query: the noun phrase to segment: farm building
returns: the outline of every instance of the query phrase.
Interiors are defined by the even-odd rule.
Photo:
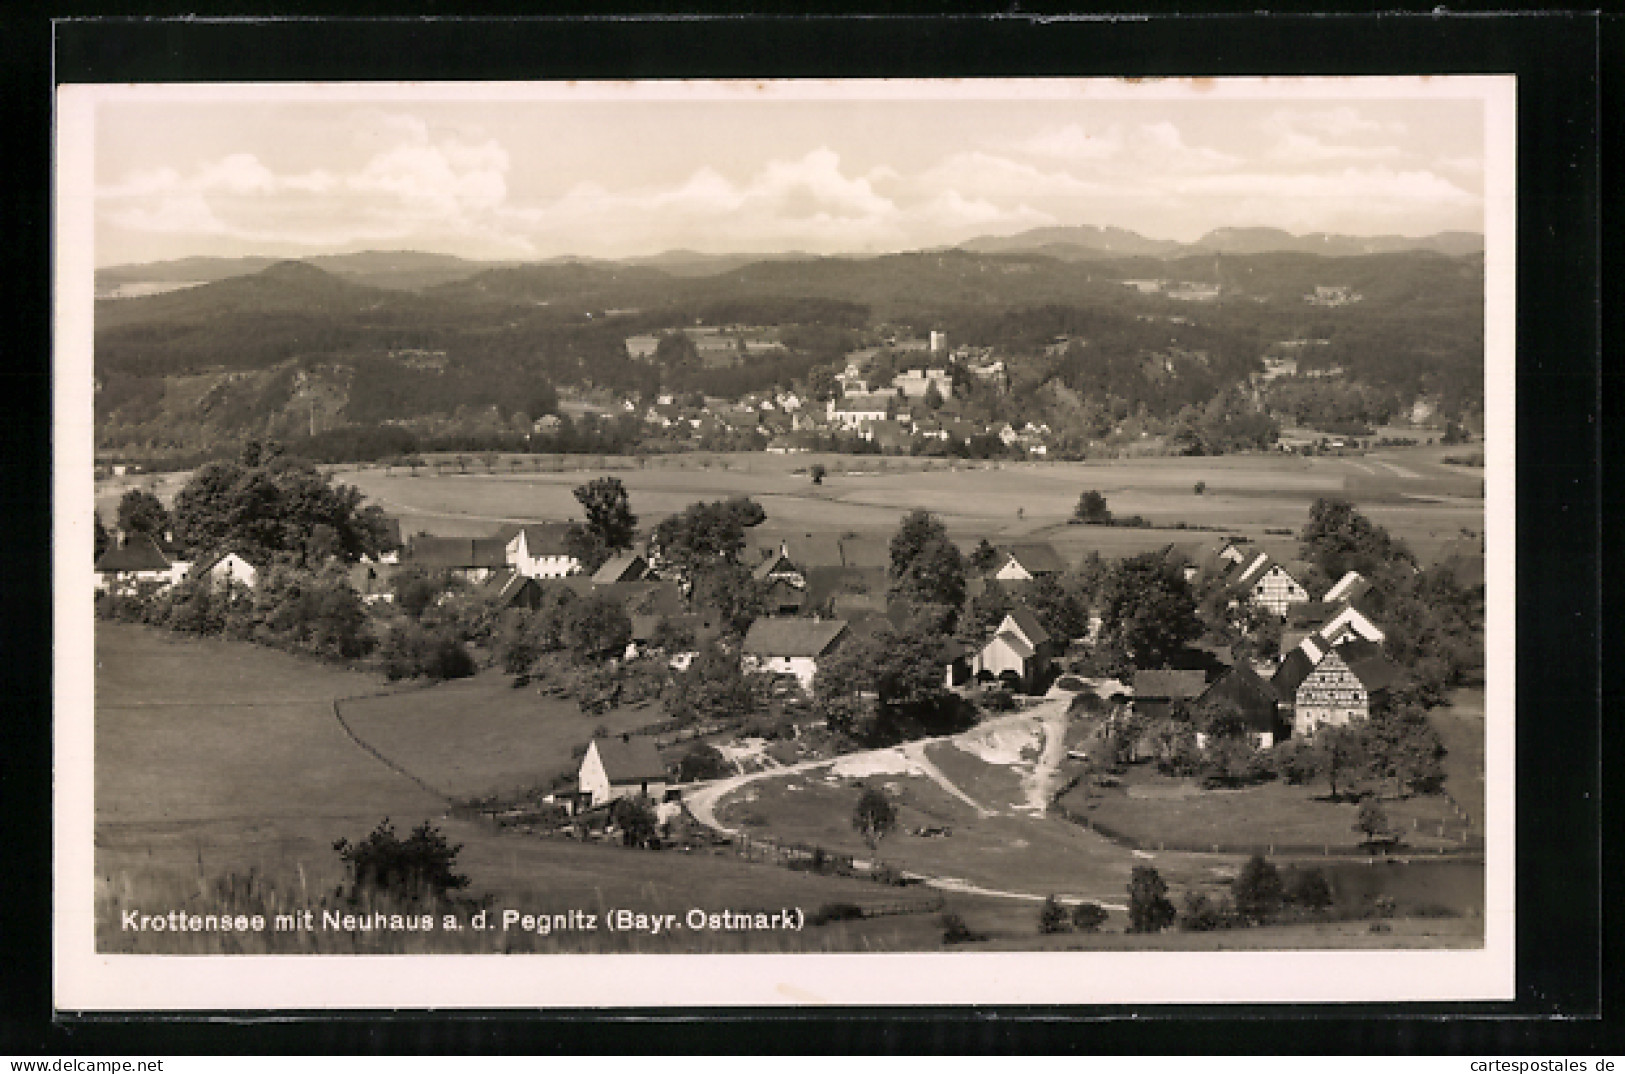
[[[258,571],[254,566],[234,552],[225,552],[206,557],[194,566],[189,577],[200,581],[206,579],[212,589],[229,589],[235,586],[250,589],[257,585]]]
[[[847,631],[848,625],[846,621],[771,617],[762,617],[753,622],[741,646],[742,664],[745,671],[793,675],[804,689],[810,691],[819,660],[831,652]]]
[[[135,591],[141,584],[151,584],[163,588],[175,585],[188,564],[172,560],[163,553],[152,537],[142,533],[122,534],[105,550],[95,564],[97,590],[121,594]]]
[[[1019,606],[1004,617],[991,638],[971,659],[970,670],[980,679],[1011,681],[1028,691],[1034,691],[1045,676],[1055,655],[1051,636],[1029,609]]]
[[[1287,567],[1275,561],[1266,552],[1259,552],[1253,560],[1236,574],[1230,583],[1232,592],[1254,604],[1284,618],[1290,605],[1310,600],[1308,591]]]
[[[492,574],[480,587],[478,595],[485,600],[496,610],[518,607],[533,610],[541,606],[542,592],[541,585],[534,579],[521,574],[512,568],[505,568]]]
[[[1237,665],[1222,675],[1196,698],[1197,707],[1213,704],[1230,707],[1240,715],[1250,739],[1256,748],[1270,748],[1277,740],[1285,737],[1287,729],[1281,714],[1281,698],[1273,686],[1244,665]]]
[[[567,542],[571,524],[565,521],[502,526],[491,539],[500,541],[504,551],[504,564],[515,568],[522,574],[538,578],[560,578],[581,572],[581,562],[569,552]]]
[[[472,583],[483,583],[494,573],[508,566],[502,543],[494,539],[446,538],[420,536],[413,539],[402,565],[433,573],[447,573]]]
[[[993,573],[993,577],[1000,581],[1030,581],[1041,576],[1055,576],[1065,572],[1066,564],[1054,547],[1045,541],[1010,545],[1000,550],[1004,561]]]
[[[664,798],[669,777],[652,738],[623,735],[619,738],[595,738],[589,745],[578,771],[579,792],[589,808],[604,805],[618,798],[644,796],[658,801]]]
[[[643,579],[648,573],[648,565],[644,557],[633,551],[626,551],[613,556],[604,563],[592,576],[592,581],[596,586],[624,582],[634,582]]]
[[[1176,704],[1191,704],[1207,690],[1206,676],[1201,670],[1138,670],[1132,676],[1133,705],[1135,712],[1153,719],[1158,719],[1170,716]]]
[[[1346,601],[1328,602],[1309,601],[1293,605],[1289,611],[1282,635],[1282,648],[1287,651],[1309,640],[1321,650],[1330,649],[1352,638],[1357,638],[1380,645],[1387,635],[1374,621],[1358,608]]]
[[[1373,705],[1398,681],[1398,669],[1382,653],[1380,646],[1357,638],[1327,651],[1311,650],[1320,654],[1317,659],[1305,645],[1295,649],[1270,681],[1282,698],[1290,698],[1293,707],[1292,730],[1293,735],[1309,735],[1322,726],[1342,726],[1369,716]]]

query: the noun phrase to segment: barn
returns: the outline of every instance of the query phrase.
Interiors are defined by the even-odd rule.
[[[618,798],[642,796],[658,801],[665,797],[669,778],[652,738],[623,735],[618,738],[596,738],[591,741],[578,771],[579,791],[588,807],[602,806]]]

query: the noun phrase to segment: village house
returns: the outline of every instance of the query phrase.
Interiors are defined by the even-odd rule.
[[[612,556],[592,575],[593,585],[606,585],[621,582],[630,582],[642,580],[649,572],[649,566],[644,557],[636,552],[628,550]]]
[[[848,629],[847,621],[773,617],[757,618],[752,624],[741,646],[742,669],[748,672],[763,672],[794,676],[803,690],[810,692],[819,661],[832,652]]]
[[[909,399],[924,399],[934,387],[941,398],[945,400],[952,396],[953,382],[951,374],[942,369],[919,369],[915,368],[896,375],[892,381],[893,388],[899,390]]]
[[[511,566],[526,576],[538,578],[560,578],[579,573],[582,568],[580,561],[568,551],[567,539],[572,525],[566,521],[503,526],[492,539],[501,542],[504,565]]]
[[[869,422],[886,420],[890,411],[898,405],[898,398],[892,393],[862,393],[845,395],[837,399],[831,399],[826,406],[826,417],[830,424],[846,430],[854,430]]]
[[[195,565],[189,575],[192,579],[206,582],[214,590],[229,590],[235,587],[253,590],[257,585],[258,571],[253,565],[234,552],[224,552],[205,557]]]
[[[807,581],[805,575],[790,559],[786,547],[781,543],[780,550],[756,566],[752,572],[754,578],[762,587],[763,604],[769,615],[792,616],[800,613],[806,602]]]
[[[669,777],[652,738],[623,735],[618,738],[593,738],[579,766],[577,782],[579,791],[587,808],[601,807],[619,798],[644,797],[659,801],[665,798]]]
[[[1268,553],[1260,551],[1248,565],[1237,572],[1229,584],[1233,593],[1255,605],[1267,609],[1284,620],[1290,605],[1310,600],[1308,591],[1287,567],[1275,561]]]
[[[540,607],[543,595],[540,583],[535,579],[522,574],[512,568],[504,568],[493,573],[480,587],[477,594],[498,611],[516,607],[534,610]]]
[[[1197,670],[1138,670],[1132,677],[1133,706],[1136,713],[1152,719],[1161,719],[1171,716],[1176,705],[1191,705],[1206,691],[1208,686],[1204,672]]]
[[[1280,696],[1292,699],[1292,735],[1307,736],[1324,726],[1345,726],[1351,722],[1368,718],[1373,708],[1399,680],[1398,668],[1384,657],[1380,646],[1355,638],[1336,648],[1323,651],[1304,646],[1294,649],[1270,681]]]
[[[1240,716],[1251,744],[1256,748],[1267,749],[1286,736],[1287,727],[1282,715],[1281,699],[1274,686],[1245,665],[1238,664],[1219,677],[1197,697],[1195,703],[1198,708],[1209,705],[1228,707]],[[1205,748],[1204,736],[1198,733],[1198,748]]]
[[[499,539],[442,538],[420,535],[412,540],[402,565],[432,574],[448,574],[474,584],[483,583],[494,573],[508,566],[503,544]]]
[[[121,532],[97,560],[94,566],[97,590],[121,595],[135,592],[144,584],[166,589],[178,582],[187,564],[172,560],[161,551],[152,537],[143,533],[125,534]]]
[[[1014,683],[1027,692],[1034,692],[1046,677],[1055,654],[1052,637],[1030,609],[1018,606],[1005,616],[990,639],[972,658],[970,667],[973,674],[983,681],[1001,680]]]
[[[1039,577],[1060,575],[1066,571],[1066,564],[1049,542],[1030,542],[1010,545],[1001,549],[1003,562],[993,573],[993,577],[1001,582],[1016,581],[1031,581]]]
[[[1323,598],[1324,602],[1355,601],[1366,594],[1371,587],[1371,583],[1357,571],[1350,570],[1345,573],[1342,578],[1327,591]]]

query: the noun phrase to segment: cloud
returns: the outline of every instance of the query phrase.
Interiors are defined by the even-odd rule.
[[[1428,202],[1446,206],[1462,206],[1478,203],[1477,196],[1433,172],[1425,170],[1398,171],[1384,167],[1367,169],[1349,168],[1334,172],[1294,174],[1233,172],[1221,175],[1193,177],[1161,184],[1164,189],[1183,194],[1211,196],[1258,196],[1274,199],[1306,201],[1352,199],[1373,204],[1385,201]]]
[[[1123,133],[1120,124],[1112,124],[1091,135],[1081,125],[1071,124],[1042,131],[1016,144],[1016,148],[1030,154],[1068,160],[1104,160],[1115,156],[1123,150]]]
[[[368,116],[371,133],[383,133],[386,144],[348,172],[320,169],[280,174],[253,153],[235,152],[199,163],[186,174],[172,167],[133,172],[97,189],[98,202],[105,218],[120,227],[141,232],[227,236],[258,241],[338,246],[361,240],[404,240],[427,231],[480,233],[482,219],[503,204],[507,195],[508,153],[495,139],[469,143],[454,136],[434,136],[426,124],[411,115]]]

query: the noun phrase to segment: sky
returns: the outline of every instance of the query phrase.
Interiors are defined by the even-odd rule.
[[[107,87],[94,109],[95,262],[99,267],[200,255],[301,255],[409,248],[492,260],[644,256],[678,248],[716,253],[875,253],[924,248],[1055,225],[1117,226],[1154,238],[1190,241],[1217,227],[1275,227],[1290,231],[1413,235],[1484,228],[1485,105],[1450,79],[1131,84],[1126,82],[600,84],[485,87]]]

